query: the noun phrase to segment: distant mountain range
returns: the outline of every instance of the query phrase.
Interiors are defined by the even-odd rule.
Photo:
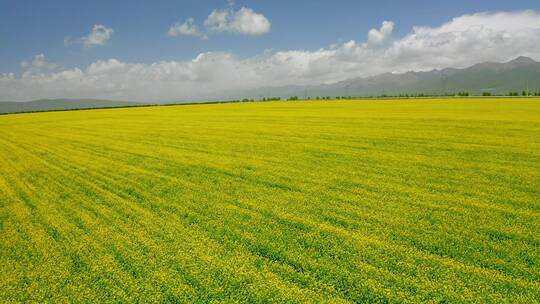
[[[496,94],[507,94],[511,92],[522,92],[528,88],[532,91],[540,91],[540,63],[528,57],[520,57],[505,63],[487,62],[474,65],[465,69],[449,68],[424,72],[410,72],[397,74],[387,73],[371,77],[355,78],[331,84],[304,86],[267,87],[243,92],[244,96],[257,99],[266,96],[273,96],[285,98],[292,96],[297,96],[301,98],[321,96],[353,96],[362,97],[388,95],[413,94],[443,95],[461,92],[468,92],[472,95],[481,95],[485,92]]]
[[[496,95],[507,94],[511,92],[521,92],[527,90],[540,92],[540,63],[528,57],[519,57],[511,61],[503,63],[489,62],[480,63],[464,69],[449,68],[424,72],[410,72],[398,74],[392,73],[387,73],[371,77],[355,78],[331,84],[303,86],[264,87],[247,91],[224,94],[222,100],[260,99],[270,97],[288,98],[292,96],[298,96],[299,98],[323,96],[346,96],[363,97],[387,95],[412,94],[440,95],[451,94],[459,92],[468,92],[472,95],[481,95],[486,92]],[[0,113],[10,113],[61,110],[136,106],[147,105],[151,103],[145,103],[88,99],[45,99],[27,102],[0,102]]]
[[[103,100],[89,99],[43,99],[27,102],[0,102],[0,113],[38,112],[39,111],[68,110],[79,109],[102,108],[121,107],[146,105],[142,103],[118,101]]]

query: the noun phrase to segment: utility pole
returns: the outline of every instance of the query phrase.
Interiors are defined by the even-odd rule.
[[[441,71],[441,76],[440,74],[441,80],[441,95],[445,96],[446,94],[447,96],[447,89],[448,75]]]
[[[530,93],[529,90],[529,81],[527,77],[526,84],[526,94],[528,97]]]

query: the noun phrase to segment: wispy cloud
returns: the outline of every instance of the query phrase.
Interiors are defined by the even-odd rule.
[[[171,37],[176,37],[180,35],[186,35],[191,36],[198,37],[202,39],[208,39],[207,35],[201,32],[195,22],[194,18],[189,18],[184,22],[178,22],[169,28],[168,32],[168,36]]]
[[[85,47],[88,48],[96,46],[101,46],[106,44],[111,38],[114,31],[112,28],[109,28],[101,24],[95,24],[92,29],[92,30],[89,34],[79,38],[73,38],[70,36],[64,37],[64,45],[68,46],[76,44],[81,44]]]
[[[55,64],[49,62],[44,54],[38,54],[34,56],[32,56],[29,60],[25,60],[20,63],[23,73],[23,75],[32,75],[41,74],[53,71],[59,67],[59,65]]]
[[[261,35],[269,32],[271,28],[271,23],[267,17],[262,14],[256,12],[249,8],[243,7],[236,12],[231,9],[213,10],[204,22],[205,27],[209,30],[217,32],[227,32],[251,35]]]
[[[107,43],[110,39],[114,31],[112,28],[108,28],[105,26],[100,24],[96,24],[93,28],[92,32],[88,34],[88,35],[81,38],[84,46],[86,47],[90,47],[103,45]]]

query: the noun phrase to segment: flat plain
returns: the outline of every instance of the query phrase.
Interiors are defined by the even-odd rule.
[[[415,302],[535,303],[540,300],[540,99],[450,99],[269,102],[174,106],[0,115],[0,302],[158,302],[167,303],[194,302],[387,302],[392,303]]]

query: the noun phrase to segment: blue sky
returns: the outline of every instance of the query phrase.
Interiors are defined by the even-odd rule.
[[[4,82],[12,86],[16,79],[23,81],[21,74],[47,76],[50,81],[57,73],[66,72],[61,77],[83,78],[90,74],[89,67],[98,63],[101,71],[113,69],[135,71],[140,74],[156,73],[152,65],[165,61],[175,63],[175,66],[160,66],[160,71],[167,70],[168,75],[175,74],[166,81],[199,82],[203,79],[217,80],[221,74],[202,64],[189,64],[200,54],[228,54],[217,58],[204,57],[199,63],[205,60],[217,60],[223,67],[222,75],[226,75],[225,66],[242,65],[244,74],[253,71],[260,80],[275,85],[284,84],[274,79],[261,76],[260,71],[269,68],[274,76],[285,71],[275,62],[294,62],[298,69],[285,79],[300,83],[330,82],[353,76],[365,76],[381,72],[415,69],[423,70],[447,65],[462,66],[480,60],[505,60],[515,55],[528,55],[535,58],[536,53],[524,44],[519,50],[511,46],[536,38],[536,19],[540,9],[540,0],[505,0],[403,1],[373,0],[361,1],[347,0],[325,1],[264,1],[260,0],[244,1],[136,1],[58,1],[0,0],[0,76],[4,73]],[[418,54],[410,56],[411,48],[400,54],[403,43],[413,47],[417,40],[407,39],[418,25],[432,29],[427,39],[442,39],[444,33],[435,35],[439,27],[457,18],[478,13],[493,14],[486,16],[476,16],[470,20],[455,22],[454,26],[444,30],[455,36],[477,28],[486,22],[486,30],[496,31],[499,36],[509,35],[506,51],[481,54],[457,54],[451,46],[443,55],[427,51],[424,59]],[[268,22],[269,27],[256,35],[233,29],[234,16],[243,8],[247,9],[250,17],[259,16]],[[175,36],[167,35],[172,26],[186,22],[191,17],[201,36],[179,34]],[[228,30],[216,30],[204,24],[214,10],[227,14]],[[107,38],[87,48],[84,42],[91,34],[96,25],[111,32]],[[59,96],[61,92],[48,91],[29,95],[0,95],[0,99],[18,99]],[[88,96],[123,97],[98,89],[85,88],[69,93]],[[370,29],[382,40],[373,45],[367,42]],[[130,78],[119,80],[124,87],[137,83]],[[367,61],[375,68],[354,70],[354,62],[358,68],[364,66]],[[505,22],[512,22],[514,32],[509,32],[503,27]],[[332,69],[324,70],[332,64],[345,73],[338,73]],[[392,64],[375,64],[384,58]],[[404,61],[405,54],[417,60]],[[383,21],[388,21],[386,31],[382,28]],[[518,24],[531,21],[533,25],[527,26]],[[533,37],[522,37],[523,30]],[[456,38],[454,48],[461,41]],[[20,87],[31,86],[19,82]],[[371,59],[361,63],[361,58]],[[170,98],[164,95],[155,98]],[[319,76],[327,72],[328,77]],[[323,63],[322,57],[329,59]],[[501,14],[518,14],[509,16]]]
[[[311,50],[354,39],[363,40],[368,30],[378,26],[384,19],[396,22],[396,35],[405,35],[414,25],[429,25],[434,26],[464,14],[486,11],[511,11],[527,9],[540,10],[540,1],[463,0],[447,1],[390,1],[386,0],[364,1],[345,0],[329,1],[236,1],[234,6],[238,8],[244,6],[263,14],[270,20],[272,25],[270,33],[256,37],[234,34],[214,34],[207,41],[188,36],[171,39],[167,35],[167,30],[174,22],[192,17],[201,24],[212,10],[228,7],[227,1],[128,1],[124,0],[106,1],[58,1],[2,0],[0,7],[0,72],[18,72],[20,62],[38,53],[45,53],[50,60],[69,66],[86,65],[100,58],[116,58],[120,60],[148,63],[163,60],[185,60],[207,51],[230,51],[241,57],[257,55],[267,49],[276,50],[305,49]],[[66,36],[78,37],[87,34],[94,24],[102,24],[114,29],[113,37],[107,45],[90,49],[75,46],[65,47],[63,41]]]

